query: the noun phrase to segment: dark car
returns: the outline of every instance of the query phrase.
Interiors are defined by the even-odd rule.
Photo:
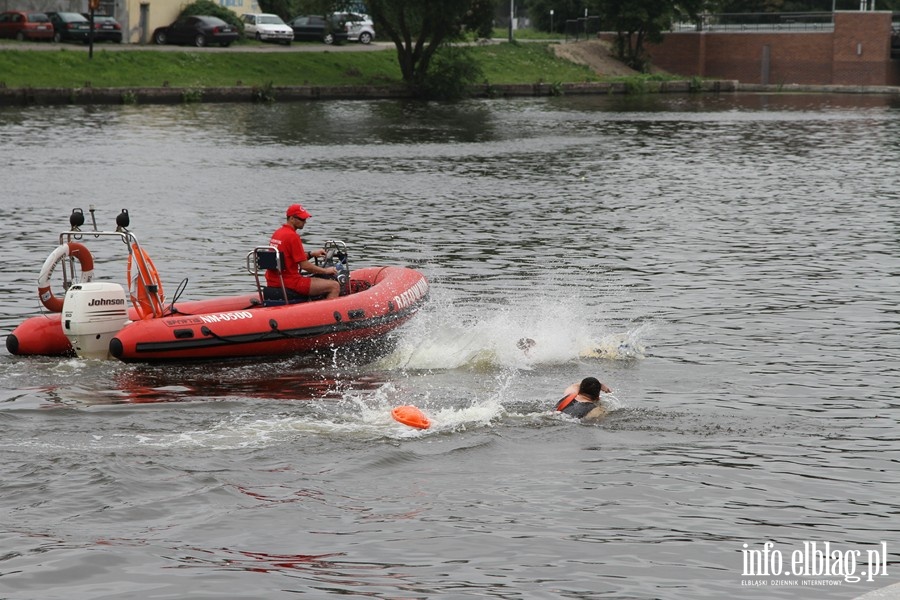
[[[240,37],[237,28],[214,16],[198,16],[194,15],[179,18],[169,26],[156,29],[152,37],[153,42],[160,45],[167,44],[189,44],[201,47],[213,44],[217,44],[225,48]]]
[[[99,15],[95,14],[93,17],[94,23],[94,41],[110,41],[116,43],[121,43],[123,39],[122,28],[120,24],[114,17],[106,15]],[[89,14],[82,14],[90,20]]]
[[[14,38],[20,41],[29,40],[49,40],[53,37],[54,29],[47,15],[41,12],[7,11],[0,14],[0,37],[7,38]]]
[[[294,41],[319,41],[329,44],[339,44],[346,41],[348,37],[344,22],[334,17],[327,19],[321,16],[311,15],[307,16],[298,16],[287,23],[294,30]]]
[[[79,41],[87,44],[90,32],[90,23],[84,16],[78,13],[70,12],[48,12],[47,14],[54,28],[53,42],[58,42],[65,41]]]

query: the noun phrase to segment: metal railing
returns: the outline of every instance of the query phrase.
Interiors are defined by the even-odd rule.
[[[790,13],[730,13],[708,14],[702,16],[698,24],[683,24],[677,29],[684,30],[698,30],[714,32],[800,31],[834,31],[834,12],[792,12]]]
[[[719,13],[701,15],[698,22],[672,24],[672,31],[742,32],[799,31],[829,32],[834,30],[834,12],[828,11],[815,12]],[[589,16],[581,18],[565,20],[565,41],[575,41],[594,38],[601,30],[603,24],[600,16]],[[893,25],[896,37],[900,28],[900,11],[893,14]]]
[[[565,20],[565,31],[566,41],[578,41],[596,37],[600,30],[601,21],[599,16],[589,16],[581,18]]]

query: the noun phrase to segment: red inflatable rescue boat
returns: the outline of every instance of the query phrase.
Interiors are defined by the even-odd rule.
[[[336,266],[342,294],[339,298],[289,303],[283,288],[265,288],[264,270],[280,260],[275,249],[263,246],[247,253],[248,286],[256,291],[242,295],[194,301],[165,301],[162,283],[153,262],[127,227],[129,219],[126,210],[117,218],[118,229],[110,232],[93,231],[86,235],[77,228],[84,222],[79,208],[70,217],[73,229],[60,235],[60,244],[45,261],[38,282],[39,298],[49,312],[25,320],[5,340],[10,354],[59,356],[74,355],[86,358],[115,358],[127,362],[196,360],[301,354],[323,349],[375,342],[410,319],[427,300],[429,285],[424,276],[414,269],[396,266],[369,267],[349,271],[346,244],[338,241],[326,242],[325,266]],[[120,238],[128,252],[127,287],[95,278],[95,260],[86,246],[86,240]],[[62,264],[65,299],[54,297],[49,280],[57,264]],[[81,268],[81,278],[76,277],[76,260]]]

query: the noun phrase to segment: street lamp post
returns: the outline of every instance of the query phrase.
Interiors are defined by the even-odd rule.
[[[549,13],[550,15],[550,30],[551,34],[553,34],[555,30],[554,29],[554,9],[550,9]]]
[[[514,5],[515,0],[510,0],[510,11],[509,34],[509,42],[513,42],[513,26],[514,14],[515,10]]]

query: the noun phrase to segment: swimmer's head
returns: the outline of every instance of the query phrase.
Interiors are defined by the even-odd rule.
[[[600,400],[601,384],[599,380],[593,377],[588,377],[583,379],[579,385],[579,393],[586,395],[595,400]]]

